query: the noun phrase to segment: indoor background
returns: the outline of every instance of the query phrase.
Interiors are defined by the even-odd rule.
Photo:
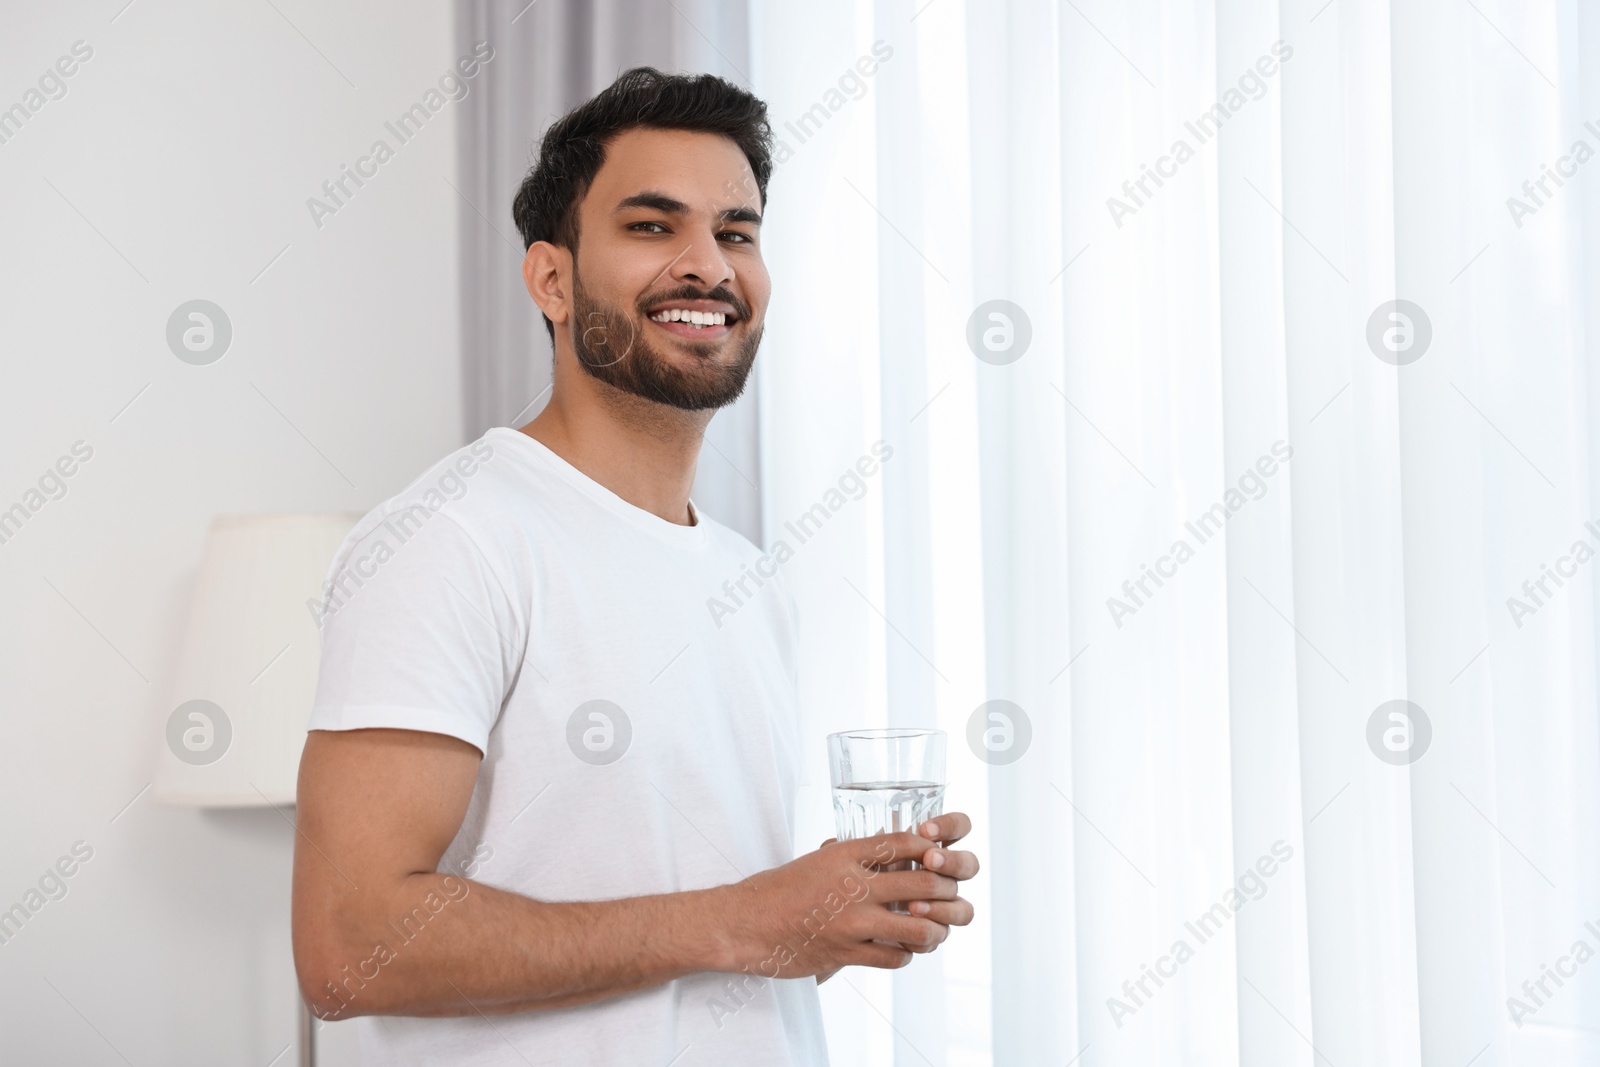
[[[719,74],[767,100],[779,147],[762,229],[775,289],[754,387],[710,424],[693,499],[767,549],[821,502],[830,517],[782,566],[800,604],[807,769],[795,841],[803,851],[833,832],[823,735],[855,725],[935,725],[950,734],[948,806],[973,815],[977,921],[901,972],[847,970],[820,989],[835,1065],[1582,1065],[1600,1061],[1600,740],[1596,712],[1600,454],[1600,8],[1586,0],[818,0],[456,0],[320,4],[302,0],[97,0],[0,12],[0,604],[0,809],[2,817],[0,932],[0,1056],[6,1063],[286,1066],[303,1052],[288,929],[293,807],[263,793],[218,806],[161,802],[173,711],[186,701],[212,521],[219,516],[362,513],[489,426],[526,423],[548,397],[549,343],[521,282],[510,198],[547,123],[636,63]],[[316,627],[308,613],[238,648],[241,700],[315,664]],[[316,1026],[320,1063],[356,1063],[347,1023]],[[841,495],[840,480],[880,440],[893,456]]]

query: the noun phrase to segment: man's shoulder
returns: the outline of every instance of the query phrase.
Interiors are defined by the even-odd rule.
[[[451,516],[464,525],[485,515],[499,514],[512,502],[530,502],[537,488],[537,472],[516,453],[514,431],[498,427],[430,464],[403,488],[374,507],[362,522],[369,525],[406,513]]]
[[[516,442],[504,428],[496,428],[435,461],[400,490],[372,507],[349,532],[335,562],[336,566],[367,545],[409,542],[425,529],[432,531],[426,539],[443,548],[442,537],[452,541],[473,541],[483,550],[516,509],[536,508],[540,494],[537,473],[515,453]]]
[[[488,498],[494,498],[492,506],[500,507],[507,492],[524,495],[534,473],[515,451],[515,432],[497,426],[472,442],[440,458],[424,470],[405,487],[374,510],[424,507],[433,512],[460,515],[483,510]]]

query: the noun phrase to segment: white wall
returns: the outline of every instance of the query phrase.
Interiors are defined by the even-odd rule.
[[[94,53],[0,150],[0,383],[0,511],[15,503],[80,439],[94,455],[0,550],[0,821],[0,909],[10,908],[80,839],[94,854],[0,952],[0,1048],[7,1063],[291,1065],[296,1003],[288,933],[292,827],[275,811],[205,812],[161,808],[140,792],[149,784],[187,605],[208,524],[214,513],[367,509],[461,440],[456,235],[461,203],[454,189],[454,104],[443,110],[318,230],[304,202],[384,135],[383,124],[417,101],[457,57],[446,0],[325,5],[299,0],[230,4],[105,0],[84,5],[8,5],[0,20],[0,109],[12,106],[80,39]],[[165,344],[165,321],[180,303],[200,296],[220,304],[234,324],[230,351],[209,367],[181,363]],[[326,1029],[328,1047],[349,1045],[338,1025]]]

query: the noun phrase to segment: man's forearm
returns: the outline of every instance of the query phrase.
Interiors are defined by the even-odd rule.
[[[330,1019],[379,1014],[442,1017],[562,1008],[659,984],[685,975],[729,966],[733,936],[727,925],[726,888],[591,902],[542,902],[455,876],[435,873],[412,875],[391,892],[369,893],[356,914],[346,909],[333,945],[301,946],[314,964],[314,986],[305,992],[317,1015]]]

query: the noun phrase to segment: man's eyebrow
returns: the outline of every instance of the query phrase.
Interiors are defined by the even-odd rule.
[[[720,221],[724,223],[731,223],[735,222],[746,223],[759,227],[762,223],[762,216],[754,210],[748,207],[725,209],[720,216]]]
[[[686,214],[689,210],[688,206],[679,200],[660,192],[646,191],[625,198],[618,203],[614,214],[634,208],[649,208],[670,214]]]
[[[664,193],[653,191],[646,191],[625,198],[618,203],[614,214],[637,208],[650,208],[667,214],[682,215],[690,213],[688,205]],[[762,215],[751,208],[742,206],[723,210],[719,215],[719,223],[744,223],[760,226],[762,222]]]

